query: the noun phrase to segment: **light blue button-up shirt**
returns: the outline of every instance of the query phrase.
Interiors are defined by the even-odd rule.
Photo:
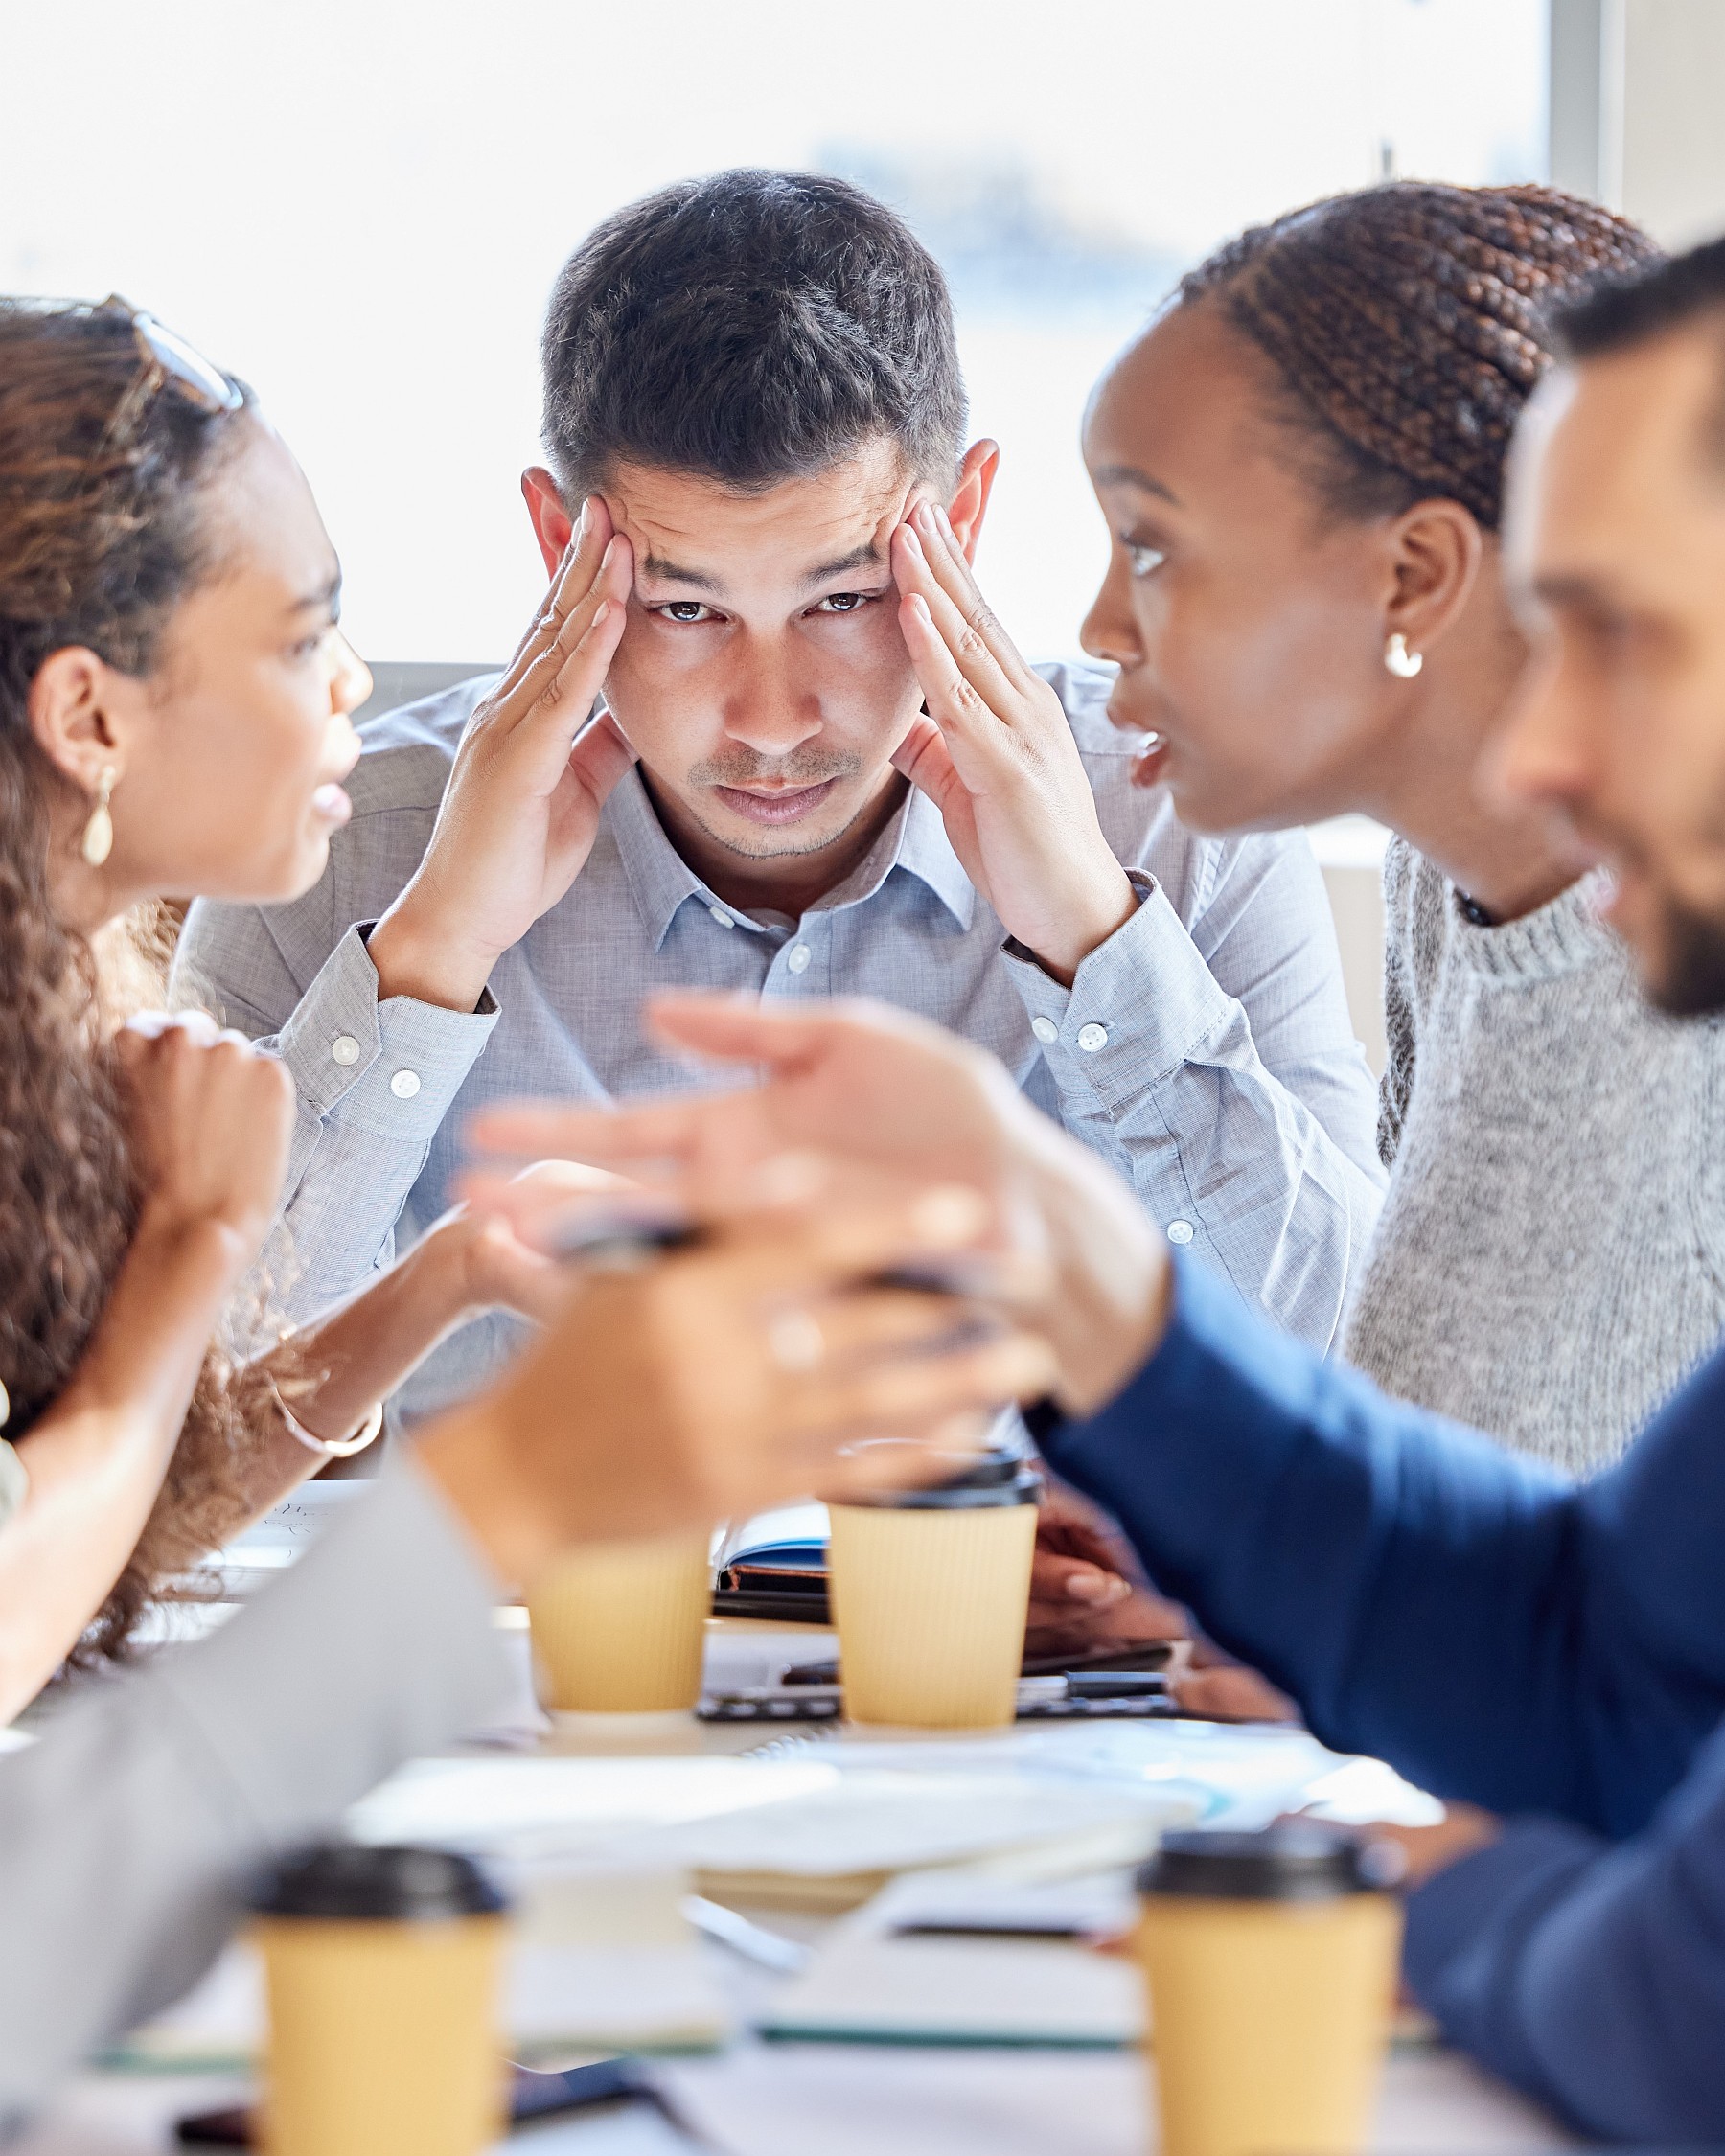
[[[765,925],[724,904],[676,852],[633,770],[607,801],[593,853],[569,890],[498,963],[480,1009],[461,1014],[397,997],[381,1002],[364,937],[420,863],[467,718],[494,677],[472,681],[371,722],[350,789],[355,810],[319,884],[301,900],[274,908],[200,903],[192,910],[175,966],[174,996],[273,1045],[295,1077],[299,1107],[283,1226],[292,1260],[273,1262],[293,1316],[303,1319],[364,1285],[446,1207],[472,1110],[523,1093],[599,1101],[715,1082],[658,1049],[638,1023],[645,992],[700,985],[789,999],[867,995],[922,1014],[997,1053],[1031,1099],[1116,1166],[1165,1231],[1297,1334],[1327,1346],[1381,1201],[1374,1085],[1347,1016],[1335,935],[1320,873],[1302,836],[1202,838],[1180,825],[1163,791],[1131,787],[1132,745],[1105,719],[1106,670],[1045,669],[1063,700],[1096,793],[1103,831],[1141,894],[1135,916],[1083,961],[1069,991],[1020,952],[964,873],[932,804],[913,791],[857,871],[792,926]],[[519,1334],[501,1315],[472,1324],[443,1346],[405,1388],[399,1405],[410,1419],[473,1388]]]

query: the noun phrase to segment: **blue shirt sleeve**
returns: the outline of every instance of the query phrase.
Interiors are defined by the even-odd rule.
[[[1714,1737],[1647,1831],[1618,1846],[1567,1823],[1534,1819],[1513,1822],[1501,1841],[1438,1874],[1410,1899],[1405,1966],[1412,1986],[1450,2037],[1496,2073],[1556,2110],[1580,2130],[1604,2140],[1714,2146],[1725,2139],[1725,1737]]]
[[[1179,1266],[1174,1320],[1162,1346],[1119,1396],[1088,1423],[1056,1427],[1044,1442],[1052,1466],[1118,1518],[1162,1591],[1190,1604],[1209,1634],[1293,1694],[1326,1743],[1385,1757],[1421,1785],[1506,1813],[1547,1812],[1613,1837],[1643,1828],[1725,1712],[1725,1596],[1718,1592],[1718,1552],[1725,1539],[1725,1356],[1711,1362],[1656,1419],[1620,1468],[1584,1488],[1501,1450],[1485,1438],[1398,1402],[1255,1322],[1228,1289],[1197,1266]]]

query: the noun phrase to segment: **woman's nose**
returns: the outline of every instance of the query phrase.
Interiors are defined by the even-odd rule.
[[[1130,608],[1122,602],[1116,571],[1112,565],[1080,627],[1080,644],[1087,654],[1109,663],[1125,666],[1142,655],[1141,648]]]

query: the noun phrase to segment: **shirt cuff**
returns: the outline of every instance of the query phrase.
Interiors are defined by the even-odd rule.
[[[277,1051],[292,1074],[301,1102],[321,1119],[339,1110],[343,1123],[397,1141],[428,1144],[489,1040],[500,1014],[488,987],[474,1013],[456,1012],[401,996],[379,1001],[379,977],[365,945],[372,922],[351,927],[335,947],[278,1037]]]
[[[1220,988],[1160,884],[1143,871],[1126,871],[1140,900],[1132,917],[1081,961],[1070,991],[1047,975],[1025,948],[1012,940],[1001,948],[1009,974],[1030,1017],[1030,1024],[1062,1096],[1090,1094],[1111,1109],[1123,1108],[1148,1086],[1160,1084],[1188,1062],[1207,1040],[1231,1021],[1235,1005]]]

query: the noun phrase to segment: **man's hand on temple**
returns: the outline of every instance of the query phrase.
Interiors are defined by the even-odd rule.
[[[737,1204],[770,1161],[791,1148],[811,1147],[866,1171],[957,1179],[985,1192],[994,1206],[1000,1240],[1036,1252],[1048,1264],[1048,1290],[1033,1319],[1059,1358],[1053,1393],[1070,1413],[1089,1413],[1116,1392],[1159,1342],[1166,1320],[1169,1269],[1165,1248],[1130,1189],[1102,1162],[1024,1101],[994,1060],[922,1021],[860,1000],[794,1011],[714,995],[679,994],[651,999],[646,1018],[660,1040],[718,1062],[751,1066],[765,1073],[760,1087],[725,1094],[660,1099],[607,1110],[527,1104],[492,1110],[475,1119],[470,1135],[480,1152],[533,1159],[555,1155],[667,1181],[697,1205]],[[467,1179],[476,1202],[513,1217],[506,1179],[493,1175]]]
[[[593,495],[539,615],[495,688],[477,705],[463,736],[426,853],[410,882],[373,930],[368,947],[380,978],[380,999],[399,995],[466,1012],[476,1005],[496,961],[565,893],[591,853],[604,802],[632,761],[632,752],[609,713],[588,722],[624,628],[633,571],[630,541],[612,532],[604,502]]]
[[[1132,918],[1138,898],[1101,831],[1091,783],[1058,697],[1025,663],[983,599],[943,510],[924,502],[893,536],[892,565],[901,595],[899,624],[925,697],[925,710],[894,756],[894,765],[937,805],[961,865],[1013,937],[1029,950],[1048,974],[1070,986],[1081,960]]]
[[[546,1335],[486,1398],[442,1419],[418,1440],[415,1456],[443,1487],[503,1577],[526,1583],[567,1544],[656,1536],[750,1514],[815,1490],[836,1497],[942,1479],[978,1449],[1000,1407],[1042,1393],[1054,1379],[1053,1357],[1039,1337],[969,1297],[892,1285],[890,1273],[981,1254],[994,1234],[992,1206],[962,1185],[929,1185],[858,1202],[808,1185],[801,1200],[710,1225],[699,1244],[627,1271],[578,1274]]]

